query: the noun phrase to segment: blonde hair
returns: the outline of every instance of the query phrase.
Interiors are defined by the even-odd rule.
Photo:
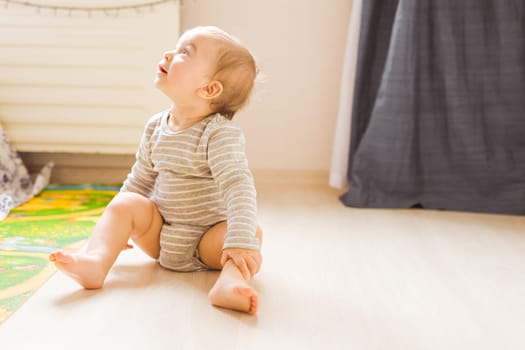
[[[221,95],[211,101],[210,106],[213,113],[218,113],[231,120],[235,114],[248,103],[258,72],[257,65],[253,56],[249,50],[241,44],[239,40],[217,27],[209,26],[192,28],[187,32],[195,32],[205,34],[221,41],[215,69],[211,76],[211,80],[218,80],[223,86],[223,91]]]

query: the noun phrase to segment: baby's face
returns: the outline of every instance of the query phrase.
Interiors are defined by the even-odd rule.
[[[170,98],[174,101],[191,101],[187,99],[195,97],[195,92],[201,87],[209,83],[215,68],[220,45],[219,40],[203,33],[195,32],[190,32],[183,35],[179,40],[175,49],[164,53],[164,57],[159,63],[156,74],[155,85]]]

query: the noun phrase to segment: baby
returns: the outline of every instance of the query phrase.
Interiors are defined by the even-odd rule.
[[[256,222],[256,192],[244,151],[244,138],[240,129],[230,121],[235,113],[247,103],[257,72],[255,60],[248,50],[229,34],[216,27],[197,27],[186,32],[181,36],[174,50],[166,52],[157,69],[154,85],[172,101],[171,108],[155,115],[147,122],[136,157],[136,161],[120,191],[108,205],[83,250],[73,254],[63,251],[54,252],[50,256],[56,267],[72,277],[86,289],[101,288],[110,269],[130,238],[149,256],[158,260],[163,267],[176,271],[222,270],[209,295],[212,305],[255,314],[258,308],[258,295],[248,282],[260,269],[262,258],[260,252],[262,233]]]

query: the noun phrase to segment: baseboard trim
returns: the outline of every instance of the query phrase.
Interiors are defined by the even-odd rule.
[[[53,162],[55,165],[52,173],[51,182],[65,184],[100,183],[120,183],[124,181],[135,159],[135,155],[107,154],[57,153],[37,152],[20,152],[20,155],[24,162],[30,173],[37,173],[43,166],[49,162]],[[257,186],[269,184],[279,184],[324,185],[328,186],[329,178],[327,171],[313,170],[294,170],[278,169],[272,170],[254,169],[253,172]]]
[[[329,176],[327,171],[313,170],[291,170],[283,169],[267,170],[255,169],[253,172],[254,178],[257,185],[274,184],[281,184],[285,185],[289,184],[302,185],[324,185],[328,186],[329,180]]]
[[[50,161],[54,163],[51,179],[51,183],[70,184],[97,183],[120,183],[124,181],[135,159],[135,155],[109,154],[58,153],[36,152],[21,152],[19,153],[30,173],[36,173],[46,164]]]

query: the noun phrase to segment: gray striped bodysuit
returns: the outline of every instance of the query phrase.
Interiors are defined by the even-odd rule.
[[[193,271],[207,269],[198,256],[198,244],[203,234],[216,223],[226,220],[228,228],[223,248],[232,248],[259,249],[259,243],[255,234],[257,225],[256,218],[256,195],[253,178],[248,166],[244,150],[244,137],[240,128],[219,114],[212,115],[184,130],[173,132],[168,127],[169,111],[164,111],[151,117],[145,128],[136,157],[136,161],[121,190],[135,192],[152,199],[156,204],[164,220],[160,236],[161,251],[159,261],[162,266],[177,271]]]

